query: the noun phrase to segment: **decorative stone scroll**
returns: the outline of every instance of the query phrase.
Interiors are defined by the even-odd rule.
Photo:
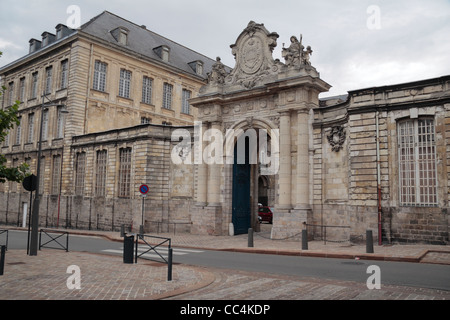
[[[341,126],[336,126],[334,127],[333,127],[330,133],[327,137],[328,141],[332,148],[332,151],[339,152],[340,148],[341,150],[345,141],[346,135],[344,128]]]
[[[276,41],[279,37],[277,33],[270,33],[264,26],[264,24],[259,24],[251,21],[240,35],[235,44],[231,45],[232,53],[235,57],[236,61],[235,67],[225,79],[225,85],[231,85],[238,84],[246,88],[250,89],[262,83],[264,78],[272,75],[276,75],[280,67],[274,60],[272,56],[273,49],[276,47],[277,43]]]

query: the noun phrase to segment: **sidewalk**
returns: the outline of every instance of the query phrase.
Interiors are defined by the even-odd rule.
[[[428,289],[391,286],[383,286],[382,290],[368,290],[365,284],[361,283],[271,275],[238,271],[228,272],[219,269],[173,264],[172,281],[167,281],[167,265],[155,262],[141,260],[136,264],[124,264],[122,257],[51,249],[42,249],[37,256],[27,256],[25,250],[8,250],[6,254],[4,275],[0,277],[0,299],[92,300],[203,299],[267,299],[408,299],[441,299],[450,300],[450,292]],[[374,244],[374,254],[365,254],[365,245],[351,245],[332,243],[325,244],[321,241],[309,241],[308,250],[301,250],[301,243],[297,241],[282,240],[278,241],[267,239],[264,234],[254,233],[254,248],[249,248],[247,235],[231,236],[201,236],[185,234],[155,234],[171,238],[173,247],[184,247],[219,250],[337,258],[406,261],[420,263],[436,263],[450,265],[450,246],[414,245],[398,245],[380,246]],[[119,232],[76,230],[62,229],[73,235],[99,236],[115,241],[123,241]],[[75,266],[79,268],[80,289],[76,288],[76,273],[69,266]]]

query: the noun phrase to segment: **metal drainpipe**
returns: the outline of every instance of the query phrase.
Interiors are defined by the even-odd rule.
[[[382,211],[381,208],[381,189],[380,168],[380,154],[379,133],[379,113],[380,112],[376,111],[376,147],[377,169],[377,187],[378,209],[378,244],[381,245],[382,243],[382,237],[381,218]]]

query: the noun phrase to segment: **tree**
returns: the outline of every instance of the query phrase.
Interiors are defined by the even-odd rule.
[[[4,142],[9,132],[15,125],[19,125],[20,122],[17,116],[20,101],[16,101],[14,104],[4,109],[0,109],[0,144]],[[22,182],[24,178],[30,174],[29,169],[29,165],[25,163],[22,164],[17,167],[6,167],[7,159],[3,154],[0,154],[0,183],[4,183],[8,181]],[[3,96],[6,90],[6,87],[2,86],[0,90],[0,99],[2,95]],[[2,54],[0,51],[0,58]]]

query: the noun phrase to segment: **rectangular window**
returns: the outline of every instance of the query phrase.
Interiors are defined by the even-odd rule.
[[[143,78],[142,93],[142,102],[147,104],[151,104],[152,100],[152,79],[148,77],[144,76]]]
[[[130,197],[131,175],[131,148],[123,148],[120,149],[119,172],[119,183],[118,187],[119,193],[119,197]]]
[[[40,165],[39,182],[39,190],[40,194],[43,194],[45,190],[44,191],[45,185],[45,165],[46,159],[45,157],[41,157]]]
[[[61,66],[60,85],[60,89],[64,89],[67,88],[68,78],[68,60],[65,60],[61,62]]]
[[[45,113],[43,115],[42,132],[42,140],[45,141],[48,139],[48,132],[49,120],[49,116],[48,109],[41,111]]]
[[[52,179],[52,185],[51,194],[59,194],[60,188],[61,165],[61,157],[62,156],[58,155],[53,157]]]
[[[64,112],[62,112],[62,107],[58,107],[57,111],[57,115],[56,138],[63,138],[64,134],[64,121],[65,115],[64,117]]]
[[[151,118],[147,117],[141,117],[141,124],[150,124],[151,122]]]
[[[81,197],[84,193],[85,168],[86,166],[86,152],[76,153],[76,163],[75,190],[75,194],[77,195],[81,195]]]
[[[172,107],[172,95],[173,87],[172,85],[168,83],[164,83],[163,90],[163,108],[167,109],[171,109]]]
[[[182,113],[186,114],[190,114],[190,109],[189,100],[191,97],[191,91],[184,89],[182,91]]]
[[[410,206],[432,206],[437,205],[437,191],[435,134],[434,121],[431,119],[415,119],[399,122],[398,126],[399,162],[399,171],[400,201],[401,205]]]
[[[99,61],[95,61],[94,71],[93,84],[93,89],[96,90],[104,92],[106,87],[106,82],[107,64]]]
[[[45,94],[50,94],[52,90],[52,79],[53,69],[51,66],[46,68],[46,72],[45,89]]]
[[[20,80],[19,89],[19,100],[22,102],[24,102],[25,98],[25,78],[21,78]]]
[[[131,72],[124,69],[121,69],[120,71],[119,90],[119,95],[120,97],[129,98],[130,96],[131,75]]]
[[[10,82],[8,86],[8,106],[10,106],[14,104],[14,82]]]
[[[37,93],[38,77],[38,73],[36,72],[32,74],[31,92],[31,97],[32,99],[37,97]]]
[[[34,134],[34,113],[30,113],[28,117],[28,134],[27,143],[31,143],[33,142]]]
[[[16,136],[15,145],[20,145],[21,143],[21,136],[22,132],[21,123],[22,120],[21,117],[18,117],[18,119],[20,123],[17,127],[16,130]]]
[[[96,171],[96,179],[95,192],[96,196],[105,196],[105,183],[106,179],[107,157],[107,151],[105,150],[99,150],[98,152],[97,150]]]

